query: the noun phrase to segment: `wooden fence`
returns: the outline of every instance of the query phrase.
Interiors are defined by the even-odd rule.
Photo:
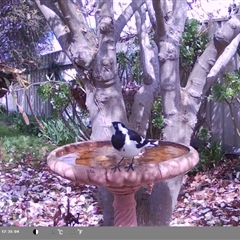
[[[59,51],[44,55],[41,56],[40,67],[36,70],[32,70],[26,74],[26,79],[30,80],[31,86],[26,92],[21,89],[17,91],[17,100],[20,106],[22,106],[26,113],[31,114],[30,106],[27,100],[26,93],[29,97],[30,103],[32,108],[35,114],[40,115],[50,116],[52,112],[52,106],[50,101],[45,101],[41,98],[37,92],[37,88],[39,87],[39,83],[43,83],[44,82],[49,81],[49,77],[50,77],[54,70],[54,66],[58,66],[59,73],[65,80],[69,80],[75,78],[76,72],[73,67],[71,61],[67,57],[62,51]],[[8,106],[9,110],[13,110],[17,111],[17,107],[14,100],[10,93],[4,98],[0,99],[0,103]]]
[[[240,138],[234,129],[228,106],[223,103],[216,103],[212,101],[208,101],[206,108],[206,119],[209,126],[215,139],[222,141],[223,144],[231,146],[240,147]],[[47,81],[47,77],[46,77],[49,73],[50,68],[53,64],[57,64],[60,69],[60,74],[66,79],[70,79],[75,77],[76,73],[72,66],[70,61],[62,51],[52,53],[42,56],[40,69],[33,71],[29,72],[27,77],[31,80],[31,84]],[[36,92],[37,88],[37,85],[33,85],[27,92],[29,96],[32,107],[37,115],[44,115],[48,116],[51,115],[52,107],[49,101],[45,102],[41,99]],[[19,104],[22,106],[27,113],[31,114],[31,112],[25,95],[23,91],[18,91],[17,95]],[[239,69],[240,65],[239,56],[236,55],[228,65],[225,69],[225,72],[232,71],[235,69]],[[220,27],[226,20],[221,19],[211,22],[211,25],[210,38],[219,26]],[[16,110],[16,106],[11,96],[8,96],[7,99],[8,108],[11,110]],[[237,122],[238,128],[240,128],[240,108],[234,107],[235,118]],[[0,104],[6,104],[6,98],[2,98],[2,101],[0,98]],[[210,23],[205,23],[206,28],[207,26]]]

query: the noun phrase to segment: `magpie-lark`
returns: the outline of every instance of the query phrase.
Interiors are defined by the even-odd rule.
[[[134,158],[135,156],[139,155],[142,150],[143,149],[147,147],[152,147],[157,145],[157,142],[151,142],[150,140],[146,139],[141,136],[136,132],[127,128],[123,123],[119,122],[112,122],[112,125],[115,131],[116,132],[112,135],[111,142],[113,146],[118,152],[118,153],[122,158],[116,166],[112,168],[114,172],[118,169],[120,172],[120,164],[123,160],[125,158],[132,158],[131,163],[126,166],[127,171],[131,170],[130,169],[134,170],[133,166]]]

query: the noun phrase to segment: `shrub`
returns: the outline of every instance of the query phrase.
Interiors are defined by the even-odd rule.
[[[61,119],[49,119],[45,121],[42,120],[42,123],[45,128],[45,133],[42,129],[41,132],[40,131],[39,136],[46,140],[47,140],[57,145],[62,145],[70,143],[75,141],[74,137],[69,131]]]
[[[224,158],[224,155],[221,142],[220,142],[216,140],[211,140],[211,135],[208,129],[206,128],[201,128],[198,133],[198,137],[200,141],[201,145],[198,149],[199,155],[200,160],[196,167],[191,171],[189,172],[194,173],[198,171],[206,170],[219,165]]]

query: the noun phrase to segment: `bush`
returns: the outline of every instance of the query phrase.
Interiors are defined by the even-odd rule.
[[[198,137],[201,143],[200,147],[198,148],[199,156],[200,159],[198,165],[190,172],[194,173],[198,171],[206,170],[219,165],[224,158],[224,155],[221,142],[215,140],[211,140],[211,135],[208,129],[206,128],[201,128],[198,133]]]
[[[27,115],[29,120],[29,125],[26,124],[21,114],[19,114],[14,118],[13,123],[16,129],[20,131],[23,134],[32,135],[37,137],[40,132],[39,126],[34,117],[35,116],[29,115]],[[47,119],[44,117],[40,117],[42,118],[37,117],[40,119]]]
[[[40,133],[39,127],[33,115],[27,115],[29,120],[29,125],[26,124],[22,116],[22,114],[16,111],[10,111],[7,115],[7,112],[3,110],[1,115],[0,118],[5,124],[10,125],[17,130],[23,134],[38,136],[39,131]]]
[[[18,117],[19,113],[15,111],[10,111],[7,115],[6,108],[4,111],[4,108],[0,110],[0,120],[4,121],[5,123],[9,125],[13,125],[16,118]]]
[[[61,119],[49,119],[45,121],[41,121],[43,125],[45,128],[45,132],[42,130],[40,130],[39,136],[46,140],[47,140],[57,145],[62,145],[74,142],[75,141],[74,137],[69,131]]]
[[[49,145],[41,139],[34,136],[21,135],[21,134],[15,132],[15,137],[13,131],[10,137],[10,134],[0,138],[2,150],[2,162],[5,164],[17,164],[20,162],[25,161],[28,159],[34,159],[40,161],[41,161],[45,160],[46,156],[49,151],[53,150],[54,146]]]

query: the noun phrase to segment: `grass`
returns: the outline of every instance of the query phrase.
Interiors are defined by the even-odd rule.
[[[47,156],[49,152],[53,150],[56,146],[48,143],[44,140],[36,136],[27,134],[22,134],[20,130],[16,129],[15,125],[10,125],[8,119],[1,119],[0,124],[0,154],[1,152],[0,158],[2,165],[2,170],[6,167],[8,168],[17,164],[25,162],[27,160],[36,163],[40,161],[45,161]]]
[[[17,134],[22,134],[12,126],[8,126],[8,125],[2,122],[0,122],[0,139],[2,138],[9,137],[13,137],[19,135]]]

